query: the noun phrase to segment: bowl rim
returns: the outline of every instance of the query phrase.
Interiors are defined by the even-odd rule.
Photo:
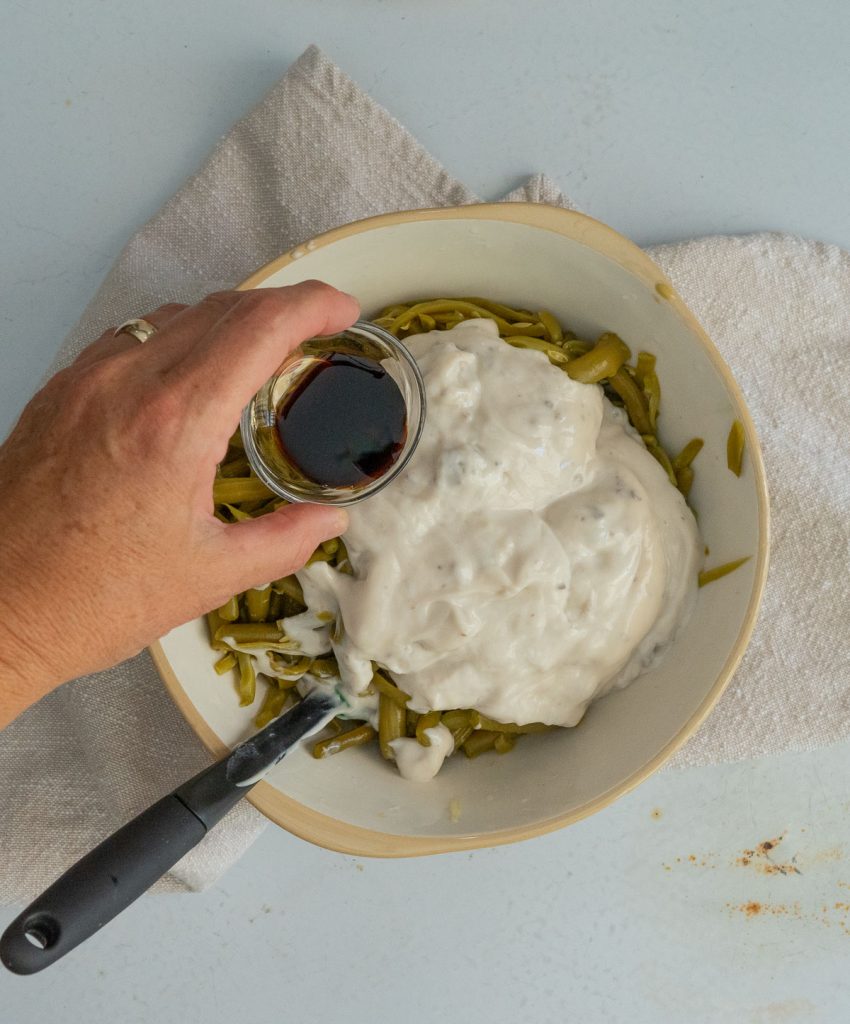
[[[239,291],[259,287],[273,274],[310,252],[357,234],[413,222],[451,220],[495,220],[526,225],[559,234],[595,250],[638,277],[655,291],[658,284],[665,285],[662,301],[668,301],[704,349],[724,383],[744,427],[747,449],[753,471],[758,505],[758,545],[752,590],[736,641],[716,679],[698,708],[681,728],[657,754],[623,780],[581,807],[531,824],[507,827],[490,832],[438,836],[386,833],[349,824],[301,804],[266,782],[260,782],[246,798],[265,816],[290,832],[323,848],[351,855],[392,858],[455,852],[505,844],[539,836],[574,823],[601,810],[636,787],[661,767],[697,731],[725,690],[741,660],[753,632],[766,581],[769,555],[769,499],[762,452],[753,422],[741,391],[720,353],[664,273],[642,249],[610,227],[582,213],[537,203],[508,202],[394,212],[357,220],[318,235],[263,265],[237,286]],[[179,681],[159,641],[149,647],[153,661],[173,701],[209,752],[219,758],[229,750],[200,714]]]

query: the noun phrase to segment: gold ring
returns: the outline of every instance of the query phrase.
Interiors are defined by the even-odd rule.
[[[138,318],[131,318],[120,325],[114,332],[114,336],[116,337],[123,333],[129,334],[135,338],[141,343],[145,343],[157,330],[156,326],[144,319]]]

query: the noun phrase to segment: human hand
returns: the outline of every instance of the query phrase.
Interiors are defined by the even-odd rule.
[[[242,408],[294,347],[308,337],[333,333],[350,325],[359,314],[355,299],[317,281],[289,287],[212,294],[194,306],[167,305],[144,317],[159,329],[143,346],[132,336],[107,331],[33,397],[0,453],[0,604],[4,627],[0,656],[0,728],[60,682],[106,667],[134,654],[172,628],[224,603],[231,595],[300,569],[319,542],[343,533],[348,521],[343,509],[302,504],[289,505],[253,521],[225,525],[213,516],[212,486],[216,468],[238,423]]]

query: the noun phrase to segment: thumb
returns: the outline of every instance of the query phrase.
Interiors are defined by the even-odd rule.
[[[348,527],[348,515],[344,509],[310,504],[290,504],[259,518],[228,525],[219,534],[211,565],[215,565],[216,584],[229,594],[237,593],[287,575],[303,567],[320,542],[339,536]]]

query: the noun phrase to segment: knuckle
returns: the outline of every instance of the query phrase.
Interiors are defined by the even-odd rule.
[[[222,315],[230,309],[238,299],[238,295],[242,294],[232,290],[223,290],[207,294],[197,305],[200,307]]]
[[[240,307],[252,312],[256,312],[262,315],[277,313],[285,303],[279,290],[271,288],[257,288],[244,293],[239,302]]]
[[[146,315],[143,319],[148,319],[155,323],[158,320],[169,319],[187,308],[186,304],[174,302],[170,302],[161,305],[151,313]]]

